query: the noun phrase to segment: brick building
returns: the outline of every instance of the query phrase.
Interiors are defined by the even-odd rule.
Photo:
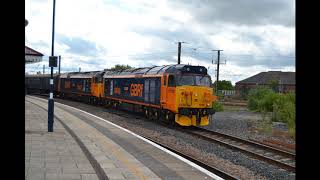
[[[291,72],[273,71],[269,71],[267,72],[262,72],[246,79],[240,81],[235,84],[236,95],[241,95],[241,96],[246,94],[250,91],[248,90],[255,88],[259,86],[269,86],[269,88],[272,83],[276,83],[277,85],[274,89],[278,92],[286,93],[291,91],[295,92],[295,72]]]

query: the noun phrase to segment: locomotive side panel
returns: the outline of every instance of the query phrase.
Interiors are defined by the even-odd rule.
[[[160,105],[160,77],[155,77],[153,78],[109,78],[105,79],[105,88],[104,93],[105,91],[105,97],[110,98],[121,100],[128,100],[132,102],[133,103],[139,103],[140,102],[149,104]]]
[[[91,79],[87,78],[69,78],[71,79],[65,78],[61,78],[60,83],[60,91],[64,93],[82,94],[85,94],[90,95],[91,93]]]

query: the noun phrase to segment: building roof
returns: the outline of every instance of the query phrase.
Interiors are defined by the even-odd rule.
[[[25,46],[25,55],[40,56],[45,56],[43,54],[29,47]]]
[[[236,82],[236,84],[270,84],[270,81],[278,81],[279,84],[295,85],[295,72],[291,72],[273,71],[270,71],[266,72],[262,72],[260,73],[243,80]]]
[[[30,63],[34,63],[42,61],[42,56],[44,56],[43,54],[29,47],[25,46],[25,63],[29,64]]]

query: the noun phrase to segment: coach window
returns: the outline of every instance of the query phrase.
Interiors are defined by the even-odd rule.
[[[169,75],[168,82],[168,86],[171,87],[175,87],[176,86],[175,79],[174,75]]]
[[[113,80],[111,80],[110,83],[110,95],[113,95]]]

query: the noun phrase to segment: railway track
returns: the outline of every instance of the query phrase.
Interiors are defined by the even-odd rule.
[[[262,144],[248,140],[225,134],[205,129],[198,127],[178,127],[174,129],[187,133],[210,142],[216,143],[238,151],[242,152],[251,156],[257,159],[264,161],[282,168],[287,170],[291,172],[295,172],[295,154],[293,153],[282,150]],[[168,149],[173,151],[182,156],[194,162],[200,166],[226,179],[238,179],[222,171],[203,162],[196,157],[192,157],[192,155],[188,155],[183,153],[177,149],[172,148],[174,147],[169,147],[155,140],[145,137],[146,138]],[[135,113],[118,110],[107,108],[103,111],[127,118],[145,119],[142,116]]]
[[[172,147],[170,147],[154,139],[150,139],[149,137],[146,137],[142,136],[145,138],[175,153],[195,163],[200,166],[217,175],[223,178],[224,179],[231,180],[235,180],[240,179],[232,175],[217,168],[210,165],[209,165],[201,160],[199,160],[199,158],[185,153],[181,151],[176,148]]]
[[[235,150],[240,151],[251,156],[255,158],[269,163],[275,165],[279,167],[287,170],[291,172],[295,172],[295,154],[291,152],[284,151],[273,147],[237,137],[209,130],[198,127],[194,127],[190,128],[175,128],[183,132],[187,132],[187,133],[210,142],[217,143],[219,144]]]

